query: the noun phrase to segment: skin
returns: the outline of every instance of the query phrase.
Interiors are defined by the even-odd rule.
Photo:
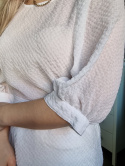
[[[13,148],[9,142],[9,131],[10,127],[6,127],[1,131],[0,132],[0,166],[16,166],[16,160],[15,153]],[[8,103],[0,103],[0,106],[2,106]]]
[[[4,105],[0,107],[0,127],[1,129],[8,126],[13,126],[26,128],[33,129],[38,129],[42,130],[47,129],[52,129],[59,128],[63,127],[70,126],[70,124],[59,116],[48,106],[43,98],[41,99],[33,100],[31,101],[18,103],[8,104]]]

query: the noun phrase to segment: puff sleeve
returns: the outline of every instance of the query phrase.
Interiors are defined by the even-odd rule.
[[[94,123],[99,123],[103,121],[109,113],[113,105],[119,89],[122,74],[124,54],[124,46],[125,26],[124,19],[125,21],[124,0],[108,0],[102,1],[98,0],[94,1],[90,0],[78,0],[77,3],[77,16],[76,23],[74,31],[74,48],[73,53],[74,59],[74,63],[70,72],[71,72],[72,78],[70,79],[67,77],[62,77],[58,78],[53,81],[53,91],[45,96],[44,99],[47,105],[54,111],[62,118],[71,124],[71,127],[81,136],[89,124]]]
[[[1,70],[0,68],[0,102],[12,103],[13,101],[13,96],[10,92],[9,86],[8,85],[5,80]]]

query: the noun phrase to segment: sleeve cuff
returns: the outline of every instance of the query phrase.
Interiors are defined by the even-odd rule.
[[[45,96],[44,99],[47,105],[54,111],[62,118],[71,124],[72,128],[80,135],[82,135],[85,130],[89,124],[89,122],[87,118],[81,113],[81,111],[72,106],[68,103],[65,101],[63,101],[57,96],[55,91],[52,91],[52,92]]]
[[[13,103],[14,97],[13,95],[7,93],[1,92],[0,93],[0,102]]]

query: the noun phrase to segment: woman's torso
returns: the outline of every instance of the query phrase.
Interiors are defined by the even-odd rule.
[[[14,103],[27,101],[42,98],[53,90],[52,84],[54,79],[63,76],[71,77],[70,74],[70,70],[73,64],[73,57],[72,53],[73,49],[73,31],[75,23],[76,13],[76,0],[66,1],[68,0],[52,0],[53,2],[40,8],[22,5],[12,21],[10,23],[0,39],[0,63],[1,69],[14,97]],[[27,129],[11,126],[9,138],[11,143],[15,149],[16,157],[18,166],[30,165],[31,166],[51,166],[49,165],[58,166],[102,166],[102,155],[100,139],[100,128],[98,124],[95,124],[88,127],[82,136],[79,136],[73,129],[69,127],[47,130],[37,130]]]

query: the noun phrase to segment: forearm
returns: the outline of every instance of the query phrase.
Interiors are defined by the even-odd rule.
[[[10,126],[6,127],[2,130],[0,132],[0,140],[3,139],[7,139],[8,141],[10,127],[8,127]],[[0,102],[0,106],[2,106],[7,104],[9,103]]]
[[[34,100],[32,101],[19,103],[11,104],[3,106],[2,110],[3,124],[5,126],[13,126],[26,128],[33,129],[51,129],[63,127],[69,126],[70,124],[66,121],[61,118],[52,110],[48,107],[44,100],[45,99],[37,99],[39,100]]]

